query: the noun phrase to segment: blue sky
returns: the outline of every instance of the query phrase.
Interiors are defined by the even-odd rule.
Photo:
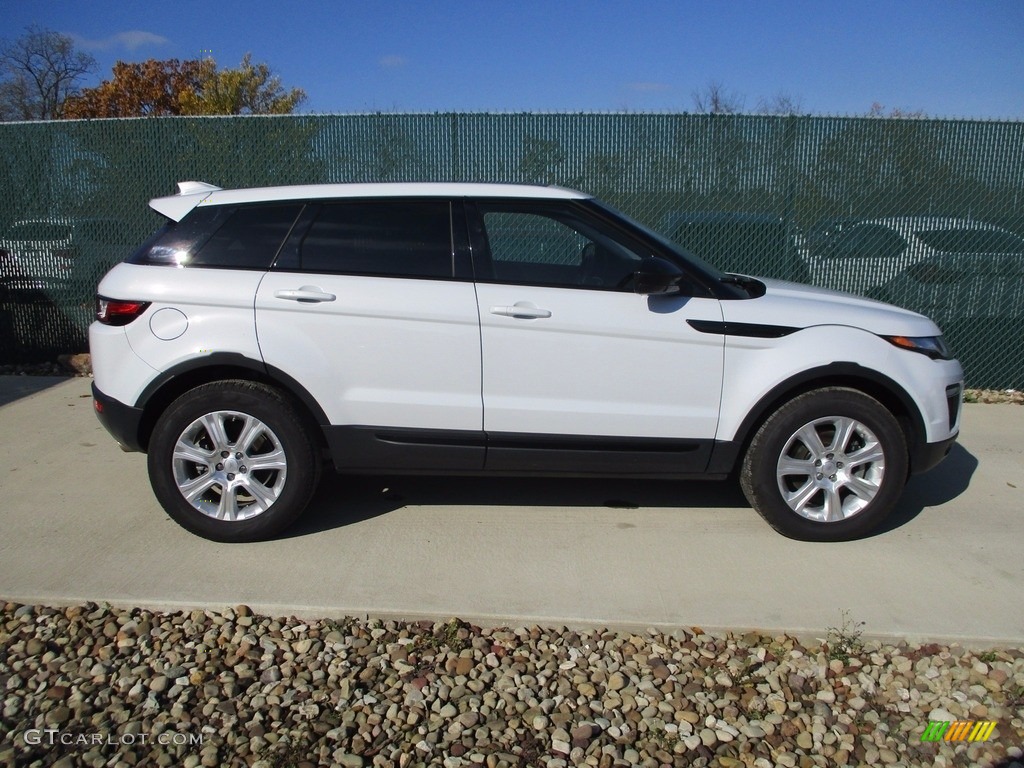
[[[937,117],[1024,118],[1024,0],[847,0],[773,1],[606,0],[375,2],[180,0],[170,3],[103,0],[0,0],[0,38],[13,39],[32,23],[70,35],[100,62],[93,84],[108,76],[114,62],[213,56],[220,66],[236,66],[246,52],[271,66],[287,86],[301,86],[310,98],[299,110],[312,113],[440,111],[693,111],[693,93],[716,81],[754,112],[760,101],[784,92],[801,104],[803,112],[840,115],[865,114],[874,103]]]

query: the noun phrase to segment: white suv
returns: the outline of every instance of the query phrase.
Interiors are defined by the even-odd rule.
[[[872,530],[894,508],[909,473],[926,471],[947,454],[957,436],[963,376],[932,320],[892,306],[810,287],[723,273],[584,193],[556,188],[482,184],[359,184],[225,190],[199,182],[183,182],[179,194],[150,202],[169,222],[102,280],[90,336],[98,417],[124,448],[147,451],[152,487],[167,512],[187,529],[214,540],[239,541],[272,537],[296,519],[313,495],[325,457],[341,472],[723,478],[736,471],[749,501],[772,526],[787,536],[811,540],[847,540]]]

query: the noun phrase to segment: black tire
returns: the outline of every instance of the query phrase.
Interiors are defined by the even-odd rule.
[[[293,523],[305,509],[318,485],[321,467],[317,445],[307,421],[279,391],[263,384],[239,380],[228,380],[201,385],[181,395],[159,416],[149,442],[148,466],[151,485],[158,500],[170,516],[183,527],[204,538],[222,542],[247,542],[272,538]],[[189,450],[178,450],[178,445],[192,446]],[[186,498],[186,489],[193,499]]]
[[[787,537],[808,541],[840,541],[861,538],[876,528],[890,513],[901,495],[908,473],[907,439],[893,414],[875,399],[855,389],[831,387],[803,393],[779,408],[763,423],[748,447],[740,473],[740,484],[749,502],[773,528]]]

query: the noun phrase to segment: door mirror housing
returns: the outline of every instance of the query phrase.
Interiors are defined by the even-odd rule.
[[[684,288],[688,288],[688,282],[685,275],[677,265],[661,257],[651,256],[644,260],[639,270],[634,273],[634,292],[641,295],[666,295],[684,293]]]

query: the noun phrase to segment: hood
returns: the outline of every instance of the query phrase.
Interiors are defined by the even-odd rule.
[[[859,328],[878,335],[902,335],[916,337],[941,335],[941,331],[933,321],[923,315],[888,304],[858,296],[807,285],[766,279],[761,279],[767,289],[764,295],[754,299],[725,301],[721,303],[723,318],[726,322],[789,327],[801,329],[817,326],[845,326]]]

